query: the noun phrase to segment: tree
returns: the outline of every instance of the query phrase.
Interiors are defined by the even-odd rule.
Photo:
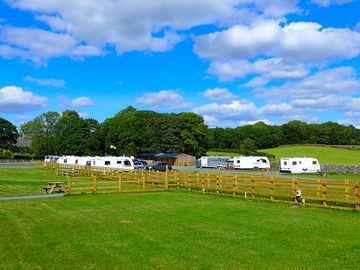
[[[54,132],[54,127],[61,117],[59,113],[51,111],[49,111],[38,116],[33,120],[26,123],[21,126],[21,135],[26,138],[31,140],[31,148],[34,153],[37,157],[41,157],[46,155],[57,154],[55,149]]]
[[[257,149],[255,143],[252,139],[248,138],[244,139],[246,140],[243,140],[240,146],[239,153],[246,156],[251,156],[256,154]]]
[[[0,118],[0,149],[7,150],[13,150],[16,148],[15,145],[17,141],[18,135],[17,129],[16,128],[12,123],[7,120]]]

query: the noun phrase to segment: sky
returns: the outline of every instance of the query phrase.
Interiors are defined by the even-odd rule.
[[[360,127],[360,1],[342,0],[181,0],[86,0],[0,0],[0,116],[18,126],[44,112],[74,109],[84,118],[94,118],[101,122],[128,106],[160,112],[194,112],[203,116],[206,123],[211,127],[233,127],[263,121],[270,124],[280,124],[293,120],[320,123],[330,121]]]

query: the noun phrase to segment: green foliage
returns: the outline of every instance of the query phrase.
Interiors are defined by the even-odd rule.
[[[16,127],[10,122],[5,119],[1,118],[0,119],[0,149],[11,150],[15,150],[15,145],[18,137],[18,133]]]
[[[255,143],[252,139],[248,138],[247,138],[242,141],[242,142],[239,149],[240,154],[247,156],[252,156],[256,154],[257,149]]]
[[[0,159],[11,159],[12,157],[12,152],[8,150],[1,150],[0,148]]]

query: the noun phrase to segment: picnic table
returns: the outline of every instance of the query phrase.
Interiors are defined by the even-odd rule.
[[[50,194],[54,191],[62,192],[66,192],[66,185],[65,187],[64,182],[48,182],[48,184],[47,186],[43,188],[46,193]]]

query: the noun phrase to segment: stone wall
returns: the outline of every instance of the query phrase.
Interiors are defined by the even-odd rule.
[[[321,165],[321,171],[324,172],[328,172],[345,173],[360,174],[360,166],[358,165],[338,165],[325,164]]]

